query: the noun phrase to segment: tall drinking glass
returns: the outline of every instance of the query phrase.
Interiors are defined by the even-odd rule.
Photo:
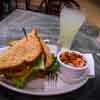
[[[60,17],[60,39],[59,37],[60,41],[60,48],[66,48],[70,49],[73,39],[76,34],[79,30],[79,29],[85,20],[85,17],[83,13],[81,12],[79,11],[81,10],[71,9],[73,8],[68,8],[64,7],[61,12]]]

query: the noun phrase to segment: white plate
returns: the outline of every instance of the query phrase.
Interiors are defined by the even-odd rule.
[[[24,89],[19,89],[13,86],[6,81],[8,80],[0,81],[0,85],[1,85],[11,90],[21,93],[33,95],[43,95],[41,96],[50,95],[57,95],[59,94],[71,92],[79,88],[85,84],[88,80],[89,79],[86,79],[82,78],[84,79],[80,81],[73,84],[68,83],[66,82],[62,79],[61,78],[59,74],[58,77],[59,75],[58,80],[55,87],[55,84],[52,85],[52,81],[48,83],[48,82],[47,78],[41,79],[33,80],[27,83],[27,84]],[[52,51],[56,53],[57,51],[54,50],[58,50],[57,49],[55,45],[50,45]],[[1,54],[3,51],[4,50],[7,48],[0,48]],[[92,61],[93,61],[94,61],[92,55],[91,57]],[[89,58],[88,60],[90,63],[91,61],[89,61]]]

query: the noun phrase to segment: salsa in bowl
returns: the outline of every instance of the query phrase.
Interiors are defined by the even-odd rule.
[[[68,50],[64,49],[66,50],[61,50],[57,55],[58,62],[62,65],[62,66],[67,67],[74,70],[80,70],[88,68],[87,67],[87,62],[85,57],[84,54],[81,53],[76,51]]]
[[[63,75],[66,76],[70,76],[67,78],[78,78],[82,76],[86,71],[88,68],[87,60],[85,54],[83,54],[79,52],[65,49],[60,51],[59,51],[57,55],[57,59],[60,65],[60,69]]]

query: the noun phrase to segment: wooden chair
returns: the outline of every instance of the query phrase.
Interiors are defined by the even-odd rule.
[[[34,11],[41,12],[40,5],[41,0],[25,0],[26,10],[30,10]],[[38,5],[35,3],[36,1],[38,4]],[[39,3],[39,1],[40,1],[40,2]]]
[[[45,13],[55,15],[59,15],[60,13],[60,12],[62,5],[66,5],[68,7],[72,7],[70,8],[75,7],[79,9],[80,9],[80,6],[76,1],[72,0],[42,0],[40,5],[40,9],[41,8],[45,7],[44,8]],[[44,5],[46,6],[43,6]]]
[[[35,0],[23,0],[25,1],[26,9],[26,10],[30,10],[38,12],[42,12],[48,14],[55,15],[59,16],[62,5],[66,5],[68,7],[75,7],[79,9],[80,7],[78,3],[76,1],[72,0],[39,0],[37,1],[38,5],[36,7],[35,4],[33,6],[32,3],[33,1],[33,4]],[[16,0],[16,5],[17,3],[17,1],[18,0]],[[16,6],[17,9],[17,4]]]
[[[32,0],[23,0],[24,6],[25,4],[25,9],[28,10],[29,10],[30,1]],[[20,0],[15,0],[16,8],[20,8],[18,6],[19,1],[22,1]]]

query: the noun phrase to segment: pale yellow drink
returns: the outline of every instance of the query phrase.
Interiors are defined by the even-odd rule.
[[[70,47],[72,43],[74,37],[79,30],[80,27],[83,23],[85,19],[84,14],[83,16],[83,12],[82,14],[79,10],[74,9],[76,10],[70,8],[66,8],[64,7],[61,12],[60,19],[60,48],[63,48],[61,47],[70,49]]]

